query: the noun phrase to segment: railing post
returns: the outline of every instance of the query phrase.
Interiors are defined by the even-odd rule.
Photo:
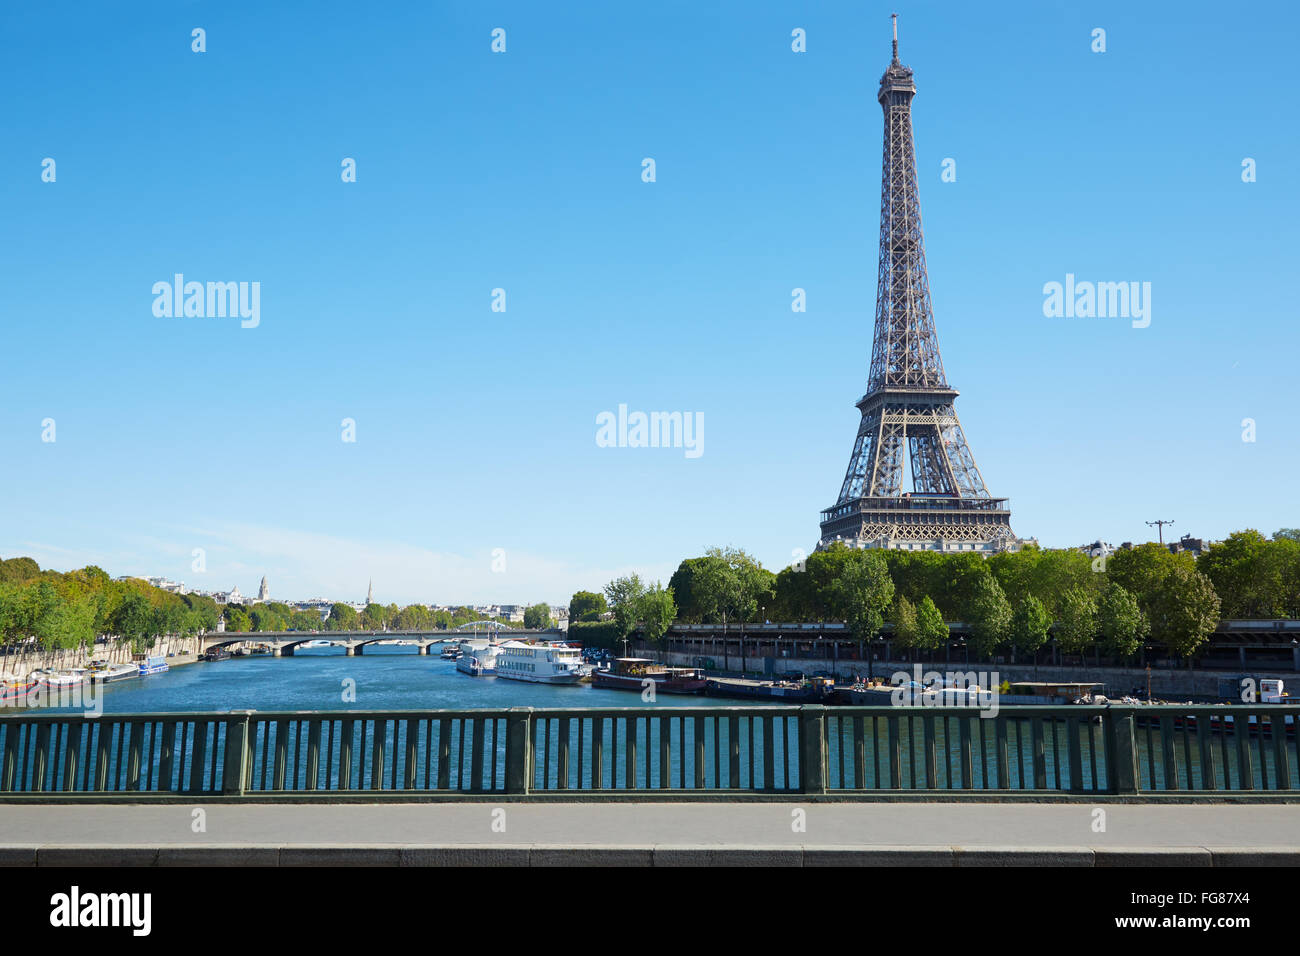
[[[505,791],[509,794],[528,794],[530,790],[533,758],[531,707],[511,707],[507,713],[506,737]]]
[[[1121,711],[1113,707],[1107,715],[1107,722],[1113,745],[1112,750],[1114,758],[1112,789],[1117,794],[1138,794],[1139,772],[1136,743],[1135,715],[1131,707]]]
[[[226,723],[225,748],[223,768],[222,794],[227,795],[244,796],[248,763],[250,715],[254,712],[252,710],[233,712]]]
[[[825,729],[825,705],[804,705],[800,707],[799,724],[800,756],[800,776],[801,792],[811,794],[826,794],[826,752]]]

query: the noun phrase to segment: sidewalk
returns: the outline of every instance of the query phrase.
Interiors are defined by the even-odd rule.
[[[1103,821],[1088,804],[670,804],[480,804],[324,805],[208,805],[201,809],[180,805],[6,806],[0,809],[0,865],[286,865],[320,863],[400,865],[546,864],[551,863],[656,865],[719,862],[765,865],[999,865],[1025,863],[1060,865],[1300,865],[1300,813],[1294,805],[1108,805]]]

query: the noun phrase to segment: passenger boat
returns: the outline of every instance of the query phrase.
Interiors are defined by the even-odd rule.
[[[443,650],[440,656],[445,660],[456,660],[461,656],[461,652],[459,644],[451,644]]]
[[[144,660],[139,662],[138,667],[139,675],[142,676],[165,672],[169,669],[169,665],[165,657],[161,656],[148,656]]]
[[[38,681],[30,677],[21,677],[10,673],[0,674],[0,705],[11,706],[24,703],[38,686]]]
[[[588,672],[583,664],[581,650],[560,644],[529,643],[518,641],[510,641],[500,646],[496,664],[496,677],[531,682],[563,684],[576,684]]]
[[[596,670],[591,674],[593,687],[638,691],[645,689],[647,680],[652,682],[656,692],[683,694],[700,694],[705,691],[707,682],[701,669],[690,667],[669,667],[649,659],[637,658],[616,658],[608,670]]]
[[[497,662],[501,649],[499,645],[488,645],[483,647],[475,647],[463,652],[456,662],[456,669],[471,676],[494,676],[496,672]]]
[[[233,655],[225,646],[220,647],[215,647],[210,649],[203,654],[200,659],[209,662],[213,662],[231,659]]]
[[[104,660],[91,661],[85,674],[92,683],[106,683],[138,677],[140,673],[138,665],[125,663],[111,664]]]

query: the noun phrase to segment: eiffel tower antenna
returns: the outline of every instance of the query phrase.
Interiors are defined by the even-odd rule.
[[[884,114],[884,131],[877,301],[871,364],[866,393],[857,404],[862,419],[837,503],[822,513],[820,548],[841,540],[855,547],[879,547],[988,553],[1020,547],[1011,529],[1008,499],[990,496],[954,409],[958,392],[949,386],[941,360],[930,297],[912,133],[911,102],[916,92],[912,70],[898,61],[897,14],[893,14],[893,58],[882,77],[877,97]],[[912,491],[902,490],[908,476]]]

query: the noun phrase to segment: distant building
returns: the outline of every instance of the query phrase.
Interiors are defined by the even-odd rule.
[[[235,585],[229,592],[215,592],[212,596],[215,602],[219,604],[242,604],[246,603],[246,599]]]
[[[164,577],[150,577],[145,579],[149,584],[159,589],[178,594],[184,594],[188,593],[184,583],[172,581]]]
[[[1087,555],[1093,557],[1107,557],[1114,553],[1115,549],[1112,545],[1106,542],[1098,540],[1090,544],[1079,546],[1078,550]]]
[[[1185,535],[1180,538],[1178,542],[1171,542],[1167,546],[1172,553],[1176,554],[1184,552],[1190,553],[1195,556],[1199,557],[1208,544],[1203,539],[1193,538],[1189,535]]]
[[[269,589],[266,576],[262,576],[258,594],[258,602],[266,602],[269,598]]]
[[[366,606],[373,604],[373,579],[371,578],[369,582],[366,600],[365,603]]]

